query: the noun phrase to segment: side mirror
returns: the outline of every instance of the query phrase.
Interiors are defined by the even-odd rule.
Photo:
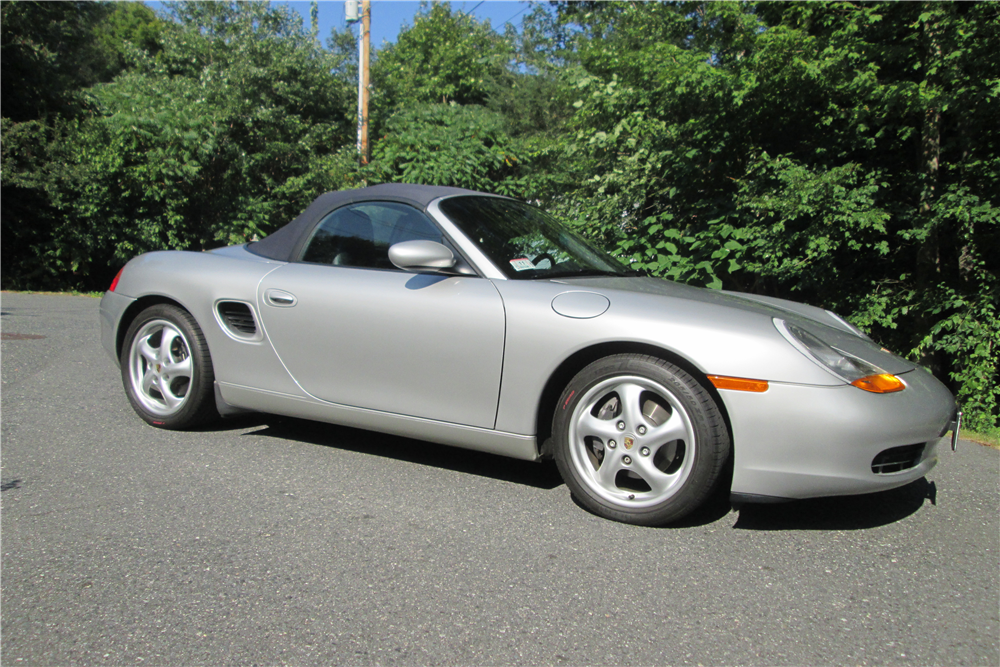
[[[451,250],[439,243],[427,240],[414,240],[397,243],[390,247],[388,253],[389,258],[393,265],[405,271],[418,272],[437,272],[453,268],[457,261]]]

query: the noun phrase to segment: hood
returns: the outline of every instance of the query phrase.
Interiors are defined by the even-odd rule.
[[[584,277],[564,279],[553,281],[576,287],[587,287],[603,293],[613,302],[615,291],[650,295],[651,298],[662,297],[687,300],[737,309],[791,322],[809,331],[833,347],[865,361],[890,373],[899,374],[913,370],[917,365],[890,352],[851,328],[847,323],[828,311],[817,307],[777,298],[695,287],[657,278]]]

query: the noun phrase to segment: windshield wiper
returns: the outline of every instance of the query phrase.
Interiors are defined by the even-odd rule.
[[[533,279],[543,279],[573,277],[595,277],[599,276],[618,277],[626,277],[633,272],[629,270],[622,272],[607,270],[583,268],[585,269],[570,269],[559,271],[552,271],[533,276]]]

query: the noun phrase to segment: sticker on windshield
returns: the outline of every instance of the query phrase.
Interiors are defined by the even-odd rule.
[[[519,271],[530,270],[535,268],[534,264],[530,260],[526,258],[519,258],[510,260],[510,263],[514,269],[514,270]]]

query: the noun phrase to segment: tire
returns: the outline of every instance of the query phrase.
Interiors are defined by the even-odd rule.
[[[126,334],[120,360],[122,379],[126,393],[135,412],[150,425],[167,429],[185,429],[200,425],[218,417],[214,394],[214,374],[211,357],[203,333],[190,313],[174,305],[159,304],[142,311],[131,324]]]
[[[730,439],[721,412],[709,393],[686,371],[660,358],[635,354],[622,354],[602,358],[585,367],[571,380],[560,397],[553,420],[554,457],[564,481],[581,504],[602,517],[631,524],[653,526],[674,522],[698,508],[711,495],[730,452]]]

